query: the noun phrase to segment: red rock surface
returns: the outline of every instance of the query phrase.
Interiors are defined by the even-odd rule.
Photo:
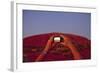
[[[24,38],[23,41],[23,62],[35,62],[35,60],[41,53],[45,47],[48,40],[53,34],[54,33],[48,33],[46,34],[35,35],[28,37]],[[82,60],[91,59],[91,41],[84,37],[76,35],[70,34],[63,34],[68,37],[72,40],[72,41],[75,46],[76,44],[77,49],[79,52],[81,56],[81,58]],[[52,47],[49,51],[41,61],[60,61],[67,60],[65,61],[70,60],[74,60],[72,54],[69,50],[66,50],[62,51],[64,50],[59,51],[55,50],[57,49],[53,47],[53,49]]]

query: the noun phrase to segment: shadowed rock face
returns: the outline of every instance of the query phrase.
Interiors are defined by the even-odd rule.
[[[55,34],[53,33],[49,33],[45,34],[35,35],[28,37],[24,38],[23,41],[23,62],[35,62],[36,59],[41,53],[45,47],[49,38],[53,35]],[[43,59],[39,61],[60,61],[67,60],[65,61],[70,60],[74,60],[72,53],[69,49],[65,49],[66,47],[59,43],[59,44],[54,45],[56,46],[51,47],[47,53],[43,58]],[[63,33],[63,35],[70,38],[72,43],[76,46],[77,49],[81,56],[82,61],[83,60],[87,59],[91,59],[91,41],[86,38],[85,38],[81,36],[71,34],[67,34]],[[68,46],[67,48],[69,48]]]

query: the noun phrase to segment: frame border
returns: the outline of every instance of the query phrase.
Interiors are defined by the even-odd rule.
[[[86,6],[68,6],[66,5],[66,6],[65,5],[63,6],[63,5],[48,5],[48,4],[19,3],[19,2],[11,2],[11,69],[12,71],[17,71],[19,68],[18,68],[18,59],[17,58],[18,58],[18,50],[17,49],[18,49],[18,45],[17,42],[18,42],[18,38],[17,37],[18,37],[18,30],[17,29],[18,28],[17,24],[19,23],[17,22],[17,17],[18,15],[17,15],[17,6],[18,4],[22,4],[23,5],[24,4],[24,5],[39,5],[39,6],[52,6],[52,7],[71,7],[71,8],[86,8],[86,9],[96,9],[95,7],[86,7]],[[92,30],[92,27],[91,27],[91,30]],[[91,37],[92,37],[92,34],[91,34]],[[92,33],[92,32],[91,32]]]

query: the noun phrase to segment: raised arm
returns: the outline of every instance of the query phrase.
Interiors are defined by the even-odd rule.
[[[77,60],[81,59],[81,58],[80,54],[75,46],[72,42],[70,38],[63,35],[60,35],[60,38],[61,36],[64,40],[65,41],[61,43],[64,45],[66,46],[64,47],[69,47],[70,51],[71,51],[73,56],[75,60]]]
[[[47,43],[43,51],[37,58],[35,61],[39,61],[42,60],[45,55],[45,53],[46,55],[48,51],[51,47],[53,42],[54,35],[52,36],[51,36],[47,42]]]

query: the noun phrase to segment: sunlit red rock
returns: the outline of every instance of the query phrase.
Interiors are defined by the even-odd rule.
[[[53,35],[55,34],[53,33],[48,33],[46,34],[42,34],[30,36],[23,39],[23,62],[35,62],[36,59],[41,53],[45,47],[49,38]],[[81,60],[91,59],[91,41],[84,37],[78,35],[68,34],[63,33],[63,35],[70,38],[73,43],[77,48],[77,49],[81,56],[81,59],[79,60],[83,59]],[[61,45],[59,45],[63,47],[59,48],[58,49],[59,44],[56,44],[58,45],[54,45],[56,46],[51,48],[50,49],[47,54],[43,57],[43,59],[39,61],[61,61],[74,60],[73,56],[70,50],[63,49],[65,48]]]

